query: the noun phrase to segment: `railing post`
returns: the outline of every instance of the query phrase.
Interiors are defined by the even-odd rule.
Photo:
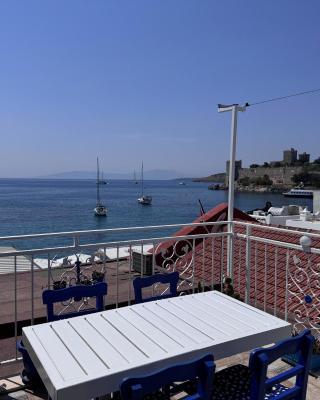
[[[194,285],[195,281],[195,239],[193,239],[192,244],[192,293],[196,292],[195,291]]]
[[[117,255],[116,272],[116,308],[118,308],[119,304],[119,245],[117,245]]]
[[[234,227],[233,222],[229,222],[228,225],[228,230],[229,234],[227,238],[227,274],[233,281],[234,276],[233,275],[233,269],[234,249]]]
[[[289,320],[288,319],[288,285],[289,267],[290,257],[290,253],[289,249],[287,249],[286,257],[286,261],[285,280],[285,321]]]
[[[250,237],[251,233],[251,226],[247,224],[246,229],[246,282],[245,297],[245,301],[248,305],[250,302],[250,294],[251,274],[251,267],[250,263],[251,259],[251,241]]]
[[[35,298],[34,291],[34,254],[32,254],[31,259],[31,325],[35,324],[34,323],[34,296]]]
[[[17,343],[18,333],[18,311],[17,307],[18,307],[17,303],[18,299],[17,292],[17,258],[18,257],[14,256],[14,313],[15,317],[14,318],[15,322],[14,327],[15,340],[14,343]],[[18,359],[17,348],[15,345],[15,357],[16,361]]]

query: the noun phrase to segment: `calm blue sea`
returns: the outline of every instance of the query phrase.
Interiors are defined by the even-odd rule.
[[[153,206],[143,206],[137,203],[137,199],[140,194],[140,185],[135,185],[132,181],[118,180],[111,180],[108,185],[101,186],[101,196],[108,209],[108,216],[104,218],[95,217],[93,211],[96,201],[96,185],[94,180],[62,180],[0,179],[0,236],[64,231],[97,229],[181,223],[189,223],[199,216],[199,206],[198,199],[200,199],[206,211],[220,203],[227,201],[227,191],[209,191],[207,183],[195,183],[188,181],[185,186],[179,185],[179,181],[145,181],[145,194],[153,196]],[[275,207],[290,203],[306,205],[312,208],[311,199],[287,199],[280,195],[274,194],[237,193],[235,197],[235,206],[242,210],[249,210],[254,208],[263,207],[268,199]],[[59,239],[38,239],[28,242],[9,242],[19,248],[26,248],[59,245],[67,243]],[[154,233],[129,233],[118,235],[110,234],[106,237],[95,236],[88,237],[88,241],[97,240],[116,240],[143,237],[158,236]],[[168,229],[161,232],[161,235],[171,233]]]

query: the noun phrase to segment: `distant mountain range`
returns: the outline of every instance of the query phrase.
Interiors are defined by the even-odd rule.
[[[47,179],[96,179],[96,172],[92,171],[71,171],[69,172],[64,172],[43,176],[39,176],[36,178]],[[178,179],[182,174],[173,170],[158,170],[154,169],[156,170],[144,171],[144,179],[149,180],[165,180]],[[133,180],[133,173],[104,173],[104,179],[116,179]],[[140,173],[136,170],[136,177],[138,181],[140,178]]]

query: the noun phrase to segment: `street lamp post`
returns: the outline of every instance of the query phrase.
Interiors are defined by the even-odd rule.
[[[227,274],[233,279],[233,233],[234,229],[233,225],[234,207],[234,193],[235,171],[236,148],[237,130],[237,117],[238,111],[244,112],[246,110],[246,106],[239,106],[238,104],[226,105],[218,104],[218,112],[225,112],[232,111],[231,132],[230,154],[229,169],[228,196],[228,211],[229,231],[232,234],[228,236],[227,259]]]

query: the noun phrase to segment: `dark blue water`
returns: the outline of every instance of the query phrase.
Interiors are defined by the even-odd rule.
[[[108,216],[104,218],[94,216],[93,210],[96,202],[96,183],[92,180],[62,180],[0,179],[0,236],[66,231],[169,224],[192,222],[199,214],[199,206],[198,199],[200,199],[206,211],[220,203],[227,201],[227,191],[208,191],[208,184],[189,182],[184,186],[177,181],[145,181],[145,193],[153,197],[153,206],[142,206],[136,202],[140,194],[140,185],[136,185],[131,181],[110,181],[109,185],[101,185],[101,196],[108,209]],[[311,208],[311,200],[305,199],[289,199],[277,194],[237,193],[235,197],[235,206],[242,210],[248,210],[264,206],[268,199],[275,207],[290,203],[307,205]],[[59,239],[38,239],[28,242],[19,242],[14,244],[19,248],[24,248],[59,245],[69,243],[68,241]],[[123,239],[157,236],[157,234],[141,233],[110,234],[102,237],[97,235],[88,237],[88,241],[97,240],[125,240]],[[170,233],[170,229],[162,230],[160,235]]]

